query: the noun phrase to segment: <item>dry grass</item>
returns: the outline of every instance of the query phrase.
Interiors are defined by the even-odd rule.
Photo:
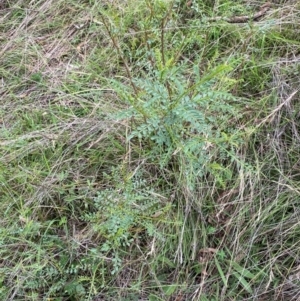
[[[264,1],[214,1],[195,1],[188,8],[183,1],[27,1],[0,1],[0,130],[0,245],[0,296],[2,300],[200,300],[300,300],[299,179],[300,120],[299,93],[300,72],[299,43],[299,4],[295,1],[274,4],[265,16],[257,22],[246,24],[228,24],[224,22],[204,22],[205,17],[224,16],[252,11]],[[197,96],[199,83],[210,96],[202,96],[198,109],[203,109],[205,121],[196,121],[207,129],[192,128],[194,115],[180,124],[167,120],[165,98],[151,106],[151,102],[166,91],[169,101],[174,103],[170,110],[187,97],[191,104]],[[224,92],[231,93],[232,97],[222,100]],[[192,149],[196,145],[201,151],[197,152]]]

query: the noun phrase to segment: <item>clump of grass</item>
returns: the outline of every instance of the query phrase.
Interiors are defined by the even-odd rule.
[[[2,300],[295,300],[299,297],[299,184],[299,161],[298,42],[298,5],[292,1],[273,7],[260,21],[242,24],[229,24],[221,20],[212,23],[211,17],[250,13],[257,8],[240,1],[193,2],[187,6],[183,1],[48,1],[8,3],[1,14],[1,27],[6,34],[1,38],[0,75],[1,80],[0,187],[1,202],[0,229],[0,295]]]

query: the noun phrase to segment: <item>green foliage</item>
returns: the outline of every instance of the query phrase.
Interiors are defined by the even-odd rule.
[[[112,274],[115,274],[120,268],[122,262],[118,255],[121,250],[126,249],[134,244],[134,241],[142,235],[149,237],[160,237],[155,229],[155,225],[152,220],[156,220],[155,215],[159,211],[159,219],[163,221],[164,216],[171,208],[169,204],[164,204],[161,199],[161,196],[157,195],[152,187],[147,187],[147,182],[137,175],[124,183],[120,178],[118,186],[113,189],[106,189],[99,191],[93,202],[94,208],[94,212],[86,213],[83,219],[91,224],[93,231],[103,238],[103,243],[99,251],[110,254],[112,251],[113,257],[112,261],[113,265]],[[117,170],[113,170],[112,174],[113,178]],[[105,177],[110,178],[111,176],[105,174]]]
[[[225,186],[225,182],[231,178],[229,170],[222,166],[227,160],[234,160],[234,150],[242,143],[240,131],[228,126],[229,121],[238,120],[238,112],[236,108],[238,98],[227,92],[218,89],[218,83],[225,80],[226,75],[230,70],[230,66],[224,65],[218,66],[202,77],[197,66],[193,66],[194,73],[188,82],[184,76],[186,65],[175,67],[161,67],[161,70],[153,71],[153,75],[145,79],[134,80],[135,85],[139,92],[138,96],[124,86],[114,82],[115,87],[123,101],[130,107],[112,118],[129,118],[134,121],[132,131],[128,137],[129,141],[139,140],[149,150],[148,155],[152,160],[158,160],[162,169],[174,158],[184,158],[187,169],[192,168],[194,174],[198,177],[210,172],[221,186]],[[217,154],[219,163],[215,162]],[[212,165],[206,164],[212,160]]]

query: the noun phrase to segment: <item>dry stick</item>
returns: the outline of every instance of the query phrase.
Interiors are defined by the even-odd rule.
[[[267,11],[271,8],[271,4],[272,3],[268,2],[266,3],[260,7],[260,10],[252,16],[236,16],[229,18],[218,17],[214,18],[211,18],[207,21],[214,21],[223,20],[229,23],[245,23],[252,20],[255,21],[267,13]]]
[[[161,49],[162,63],[165,68],[165,59],[164,44],[164,32],[165,18],[163,18],[161,22]]]
[[[134,91],[135,96],[138,97],[138,90],[132,79],[131,72],[129,67],[127,61],[123,55],[120,47],[116,39],[111,32],[107,23],[103,15],[101,15],[101,18],[104,25],[109,36],[112,41],[115,48],[116,48],[117,52],[123,63],[125,67],[126,73],[130,82],[131,85]]]
[[[233,23],[240,23],[247,22],[251,20],[255,20],[254,21],[258,19],[264,15],[265,15],[268,10],[270,9],[271,5],[270,1],[264,4],[264,5],[260,7],[260,11],[255,14],[251,17],[247,16],[242,16],[238,17],[238,16],[231,18],[230,19],[228,22]]]
[[[169,17],[172,11],[173,5],[175,3],[172,3],[169,8],[169,9],[166,14],[163,18],[161,22],[161,49],[162,61],[164,68],[165,66],[165,51],[164,40],[165,40],[164,36],[165,26],[167,23]]]
[[[161,54],[163,67],[165,68],[165,59],[164,42],[164,31],[165,21],[167,20],[168,14],[167,14],[165,18],[162,19],[161,24]],[[171,101],[171,88],[169,83],[167,79],[166,81],[166,86],[168,93],[169,98]]]
[[[173,6],[174,2],[170,5],[170,7],[167,13],[163,19],[162,18],[161,25],[161,49],[162,63],[165,68],[166,63],[165,60],[165,47],[164,42],[165,38],[164,36],[165,26],[172,11]],[[166,86],[168,93],[168,95],[171,102],[171,97],[172,93],[170,85],[168,79],[166,82]]]
[[[130,83],[133,89],[135,98],[136,100],[138,97],[138,89],[134,83],[132,78],[130,69],[128,65],[127,61],[123,55],[120,47],[117,41],[111,32],[107,23],[104,16],[101,13],[101,18],[104,25],[109,36],[112,41],[114,46],[117,50],[117,52],[123,63],[125,67],[126,73]],[[136,123],[134,118],[132,115],[131,120],[131,124],[135,124]],[[146,117],[144,113],[142,113],[144,121],[145,123],[146,121]]]

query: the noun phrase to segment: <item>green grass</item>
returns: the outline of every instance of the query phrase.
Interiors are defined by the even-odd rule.
[[[92,1],[49,1],[7,1],[0,12],[0,96],[0,300],[125,300],[175,301],[192,300],[206,301],[257,300],[298,300],[300,288],[299,264],[300,248],[299,209],[300,180],[299,67],[299,4],[293,0],[274,5],[258,23],[230,24],[221,20],[213,22],[210,18],[254,13],[265,1],[194,1],[190,7],[183,1],[160,0]]]

